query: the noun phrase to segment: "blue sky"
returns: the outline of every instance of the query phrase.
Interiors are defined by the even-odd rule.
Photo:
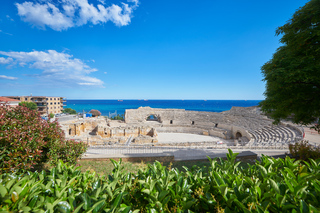
[[[279,37],[274,36],[276,28],[286,23],[297,9],[307,2],[303,0],[270,0],[266,1],[246,0],[221,1],[213,0],[193,1],[189,0],[132,0],[126,1],[104,0],[4,0],[0,4],[0,96],[15,95],[27,95],[62,96],[68,99],[196,99],[219,100],[262,100],[265,84],[262,80],[260,67],[269,60],[279,46]]]

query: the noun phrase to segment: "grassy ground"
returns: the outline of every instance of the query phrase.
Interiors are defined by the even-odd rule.
[[[99,174],[102,175],[107,175],[111,173],[113,169],[113,165],[110,160],[104,161],[89,161],[85,160],[87,161],[81,161],[78,163],[81,167],[81,171],[85,171],[89,170],[94,171]],[[189,168],[192,168],[192,166],[196,165],[200,167],[208,167],[210,162],[206,161],[185,161],[183,162],[167,162],[161,163],[168,168],[178,168],[179,170],[183,170],[183,166],[185,166]],[[123,168],[124,166],[124,171],[135,173],[140,169],[143,169],[147,167],[147,164],[150,164],[150,162],[145,162],[141,161],[143,162],[122,162]]]
[[[82,170],[84,172],[88,170],[93,171],[100,175],[106,175],[111,174],[111,173],[113,169],[113,165],[110,160],[104,161],[91,161],[85,160],[87,161],[81,161],[77,164],[82,167],[81,168],[81,172]],[[184,166],[190,169],[195,165],[200,167],[201,168],[208,168],[210,165],[209,161],[181,161],[177,162],[167,162],[161,163],[168,168],[176,168],[180,170],[180,171],[184,171],[183,166]],[[143,169],[147,167],[148,162],[122,162],[123,168],[124,166],[124,171],[125,171],[133,173],[137,173],[139,169]],[[247,162],[243,162],[239,165],[245,167],[247,164]]]

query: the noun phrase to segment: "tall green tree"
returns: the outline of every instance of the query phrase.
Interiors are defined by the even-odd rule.
[[[271,60],[264,64],[261,69],[266,83],[265,100],[261,102],[262,111],[266,112],[274,119],[276,123],[285,118],[292,117],[294,123],[309,124],[317,120],[320,116],[320,0],[311,0],[304,6],[298,9],[287,23],[276,30],[276,36],[282,35],[280,41],[283,45],[278,48]]]
[[[37,110],[37,106],[36,103],[32,102],[21,102],[20,101],[19,106],[24,106],[32,110]]]

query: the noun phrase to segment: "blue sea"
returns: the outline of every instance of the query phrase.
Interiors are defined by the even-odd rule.
[[[230,110],[232,106],[245,107],[253,106],[257,106],[261,100],[67,100],[65,108],[70,108],[74,109],[78,112],[88,112],[92,109],[98,110],[103,114],[101,115],[107,116],[111,113],[117,112],[117,114],[124,114],[126,109],[136,109],[142,106],[143,107],[148,106],[152,108],[163,108],[182,109],[194,111],[199,111],[220,112]]]

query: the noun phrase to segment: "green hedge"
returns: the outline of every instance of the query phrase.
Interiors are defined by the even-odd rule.
[[[100,177],[93,172],[87,172],[83,173],[73,166],[67,166],[61,162],[49,172],[33,173],[18,176],[13,174],[6,174],[0,175],[0,210],[16,212],[96,212],[320,212],[320,161],[310,160],[310,163],[303,164],[288,157],[284,159],[275,159],[263,156],[261,161],[243,168],[239,168],[239,162],[235,162],[236,155],[230,150],[226,160],[210,159],[211,165],[206,172],[196,166],[190,170],[180,171],[176,169],[167,169],[158,162],[151,165],[135,174],[128,173],[122,170],[121,162],[112,161],[114,165],[114,171],[107,177]]]

